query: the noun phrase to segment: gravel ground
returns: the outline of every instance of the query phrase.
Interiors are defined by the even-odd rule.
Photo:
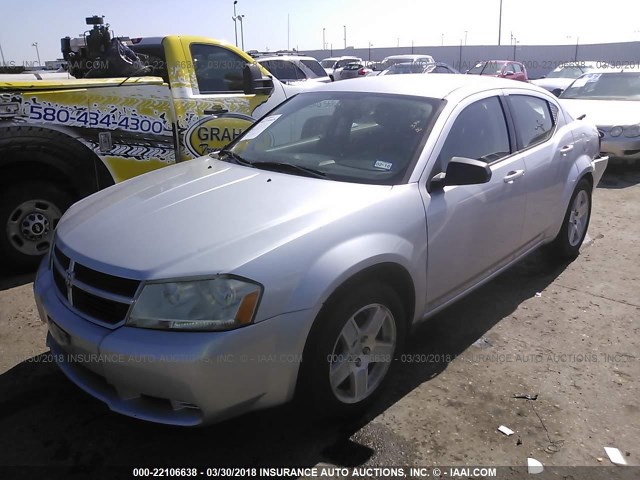
[[[420,327],[412,338],[387,391],[366,417],[339,424],[320,423],[306,417],[303,407],[288,406],[252,414],[203,429],[180,429],[148,424],[114,414],[70,383],[51,362],[45,344],[46,329],[39,321],[32,294],[32,275],[0,277],[0,477],[7,465],[39,465],[49,473],[41,478],[67,477],[97,478],[107,465],[161,466],[220,465],[354,466],[405,465],[435,466],[450,465],[523,466],[531,456],[547,466],[601,466],[566,478],[617,478],[602,466],[611,465],[602,447],[618,447],[629,465],[640,466],[640,402],[637,397],[640,374],[640,289],[640,170],[619,168],[607,173],[595,193],[589,240],[578,259],[567,265],[552,265],[538,252]],[[22,478],[33,478],[34,470],[9,469],[4,472]],[[502,424],[516,432],[510,437],[496,431]],[[619,467],[614,473],[627,469],[640,479],[638,467]],[[513,397],[518,394],[538,395],[535,401]]]

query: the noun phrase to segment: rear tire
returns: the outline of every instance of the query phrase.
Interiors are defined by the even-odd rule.
[[[0,256],[8,266],[19,270],[34,269],[48,249],[53,239],[54,230],[62,215],[72,203],[72,198],[68,193],[49,183],[42,181],[33,181],[10,186],[0,193]]]
[[[578,183],[571,197],[563,222],[561,229],[557,236],[549,246],[549,253],[555,258],[561,260],[575,259],[579,255],[579,251],[587,232],[590,220],[592,203],[592,187],[590,182],[583,178]]]
[[[299,397],[306,406],[311,406],[320,416],[338,416],[357,415],[369,406],[380,393],[393,368],[394,359],[400,351],[404,341],[406,326],[405,311],[398,295],[389,285],[371,282],[362,284],[353,290],[342,293],[340,297],[326,304],[316,320],[306,343],[299,380]]]

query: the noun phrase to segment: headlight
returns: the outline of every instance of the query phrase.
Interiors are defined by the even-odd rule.
[[[640,124],[636,124],[636,125],[629,126],[624,128],[624,136],[627,137],[631,138],[640,136]]]
[[[623,132],[623,128],[620,126],[613,126],[609,132],[610,136],[615,137],[616,137],[620,136]]]
[[[228,330],[252,323],[262,288],[248,281],[230,277],[221,276],[216,278],[156,283],[149,283],[144,286],[125,323],[129,326],[154,329],[210,331]]]

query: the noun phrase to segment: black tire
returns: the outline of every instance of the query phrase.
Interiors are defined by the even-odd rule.
[[[53,232],[60,217],[72,203],[72,198],[69,194],[52,184],[44,181],[31,181],[10,186],[0,193],[0,257],[3,263],[14,269],[21,270],[34,269],[47,251],[53,236]]]
[[[299,378],[297,398],[305,407],[311,407],[320,417],[358,415],[371,404],[384,388],[386,381],[394,369],[394,360],[402,349],[404,341],[407,322],[402,302],[394,289],[385,284],[372,282],[359,285],[354,289],[342,292],[338,298],[329,301],[323,308],[315,322],[306,343]],[[334,351],[343,328],[355,313],[363,308],[374,304],[383,305],[390,313],[395,329],[396,344],[392,354],[378,357],[388,359],[386,372],[379,376],[380,380],[374,390],[360,401],[348,403],[337,397],[332,387],[329,374],[333,359],[338,356],[342,358],[349,356],[355,365],[357,360],[348,353],[337,355]],[[368,366],[384,370],[384,366],[376,367],[385,363],[372,361]],[[351,382],[351,374],[344,382]],[[366,320],[363,312],[361,320]],[[380,335],[384,334],[380,329]],[[357,364],[358,368],[363,364]]]
[[[551,244],[549,244],[548,251],[553,259],[564,260],[570,260],[574,259],[579,255],[579,251],[588,230],[591,215],[592,199],[592,185],[588,180],[583,178],[578,183],[572,195],[564,217],[562,226],[560,231]],[[585,195],[588,202],[584,230],[579,236],[579,238],[571,240],[570,221],[575,206],[574,204],[578,195]]]

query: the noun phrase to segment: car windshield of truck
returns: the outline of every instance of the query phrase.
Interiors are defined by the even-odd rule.
[[[588,73],[573,82],[562,94],[559,98],[570,99],[609,100],[621,100],[640,101],[640,72],[631,72],[627,73]]]
[[[326,77],[327,75],[326,71],[322,67],[317,61],[308,59],[301,59],[301,63],[312,71],[315,77]]]
[[[422,97],[358,92],[310,92],[297,95],[249,128],[229,149],[218,154],[221,159],[258,168],[273,169],[292,174],[307,174],[332,180],[383,185],[406,183],[440,109],[443,100]]]

